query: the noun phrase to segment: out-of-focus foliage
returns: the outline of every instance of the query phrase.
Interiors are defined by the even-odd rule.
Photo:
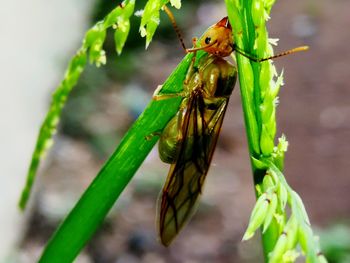
[[[106,57],[105,52],[103,49],[103,44],[105,40],[107,29],[118,24],[118,23],[125,24],[133,13],[134,9],[135,0],[126,0],[110,12],[103,20],[98,22],[89,30],[87,32],[82,42],[82,45],[70,62],[66,71],[64,78],[53,94],[51,104],[47,114],[41,126],[27,176],[27,180],[20,199],[19,206],[24,209],[28,200],[40,161],[52,144],[52,136],[55,134],[61,113],[67,99],[71,91],[78,81],[86,65],[87,57],[89,57],[90,63],[94,64],[98,67],[102,64],[106,64]],[[120,33],[124,35],[123,40],[125,41],[129,31],[127,30]],[[118,45],[123,46],[123,42],[119,42]]]
[[[114,128],[109,129],[105,127],[104,131],[99,132],[93,127],[91,119],[98,115],[106,114],[100,107],[101,94],[110,90],[111,83],[119,83],[113,86],[113,94],[118,94],[115,107],[119,107],[124,114],[125,118],[125,122],[131,124],[142,111],[145,104],[135,105],[140,102],[135,100],[131,103],[122,103],[128,99],[124,97],[133,92],[130,82],[136,87],[135,91],[143,91],[138,88],[150,93],[155,87],[145,81],[149,77],[145,74],[151,74],[151,68],[145,67],[140,60],[145,51],[145,40],[141,36],[139,32],[140,17],[133,15],[130,18],[130,30],[128,38],[124,47],[124,51],[119,57],[115,51],[114,38],[113,31],[107,31],[106,39],[104,45],[104,49],[108,58],[106,65],[98,68],[88,65],[82,74],[80,80],[72,91],[67,102],[65,107],[62,112],[61,125],[61,132],[65,135],[76,138],[86,139],[100,158],[106,158],[113,152],[115,145],[121,138],[125,131],[122,125],[115,125]],[[179,54],[183,54],[173,28],[165,13],[161,11],[160,16],[161,22],[158,27],[159,34],[154,35],[155,41],[160,41],[166,45],[158,46],[158,52],[162,53],[167,49],[167,57],[171,57]],[[193,11],[199,0],[184,3],[180,12],[173,12],[180,26],[185,33],[185,25],[194,22],[193,17]],[[96,22],[100,20],[115,7],[115,3],[110,1],[98,1],[93,16],[93,21]],[[135,11],[142,10],[147,1],[135,1]],[[133,97],[139,97],[145,95],[137,93]],[[174,50],[174,46],[179,47]]]
[[[346,263],[350,262],[350,226],[343,224],[336,224],[326,229],[320,233],[320,241],[323,253],[329,261],[331,263]]]

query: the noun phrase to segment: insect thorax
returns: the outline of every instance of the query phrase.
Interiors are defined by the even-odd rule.
[[[201,75],[203,92],[208,97],[229,97],[233,91],[237,76],[237,72],[236,67],[229,62],[225,60],[220,57],[210,57],[207,59],[212,59],[212,62],[203,66],[199,68],[199,74]],[[206,63],[201,61],[200,61],[200,63]]]
[[[178,148],[183,139],[187,139],[190,144],[192,141],[192,136],[190,131],[190,138],[183,138],[183,126],[184,116],[188,110],[188,104],[190,96],[202,96],[206,101],[215,100],[215,98],[223,98],[228,99],[232,92],[237,78],[237,70],[230,62],[218,57],[206,57],[205,59],[200,61],[197,69],[191,77],[189,83],[185,86],[189,91],[188,95],[183,100],[179,110],[175,116],[169,121],[162,133],[159,143],[159,154],[162,161],[169,163],[173,163],[177,160]],[[211,103],[205,106],[209,109],[215,111],[215,105]],[[207,63],[209,58],[211,60]]]

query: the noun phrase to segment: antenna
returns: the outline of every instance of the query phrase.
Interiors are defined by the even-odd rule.
[[[172,24],[179,39],[182,47],[187,54],[187,50],[185,45],[184,42],[181,31],[180,30],[178,27],[174,16],[170,9],[165,5],[163,7],[164,12],[165,11],[169,18]]]
[[[264,58],[257,58],[247,53],[236,45],[234,43],[231,49],[251,60],[255,62],[261,62],[272,59],[284,56],[298,52],[307,50],[310,48],[307,46],[302,46],[291,49],[280,53],[276,55],[271,56]],[[184,40],[181,32],[177,25],[175,18],[173,14],[169,8],[165,5],[164,4],[163,9],[165,11],[169,18],[173,26],[178,37],[182,47],[186,53],[193,52],[195,52],[199,50],[203,50],[217,43],[216,41],[205,46],[197,47],[195,47],[196,45],[195,46],[196,39],[193,40],[194,44],[193,48],[187,49],[184,43]],[[230,29],[231,27],[227,19],[227,17],[224,17],[219,23],[222,21],[229,24]]]
[[[258,58],[254,57],[249,54],[248,54],[241,49],[234,45],[233,49],[238,53],[246,57],[251,60],[256,62],[260,62],[276,58],[284,56],[298,52],[303,51],[305,51],[309,49],[309,46],[302,46],[291,49],[280,53],[279,54],[264,58]]]

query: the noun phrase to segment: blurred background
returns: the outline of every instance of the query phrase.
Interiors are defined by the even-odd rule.
[[[28,210],[23,214],[18,211],[17,204],[40,124],[49,105],[50,95],[61,79],[68,61],[78,47],[85,31],[95,22],[109,12],[119,2],[96,0],[54,1],[34,0],[22,2],[18,1],[3,2],[0,12],[0,30],[2,58],[0,62],[1,90],[0,114],[1,120],[0,139],[1,143],[0,262],[35,262],[58,224],[70,210],[118,144],[123,135],[148,103],[155,88],[165,80],[184,55],[175,33],[167,17],[163,14],[154,40],[145,53],[145,41],[138,35],[139,17],[132,17],[132,29],[123,54],[119,57],[114,53],[113,36],[109,37],[105,46],[108,56],[107,66],[99,68],[88,66],[78,85],[74,90],[65,108],[55,143],[43,165]],[[304,1],[277,1],[272,11],[271,20],[268,24],[270,37],[280,39],[276,52],[306,44],[311,46],[310,51],[275,60],[278,71],[284,69],[286,85],[281,89],[278,111],[278,136],[285,132],[290,145],[286,158],[285,174],[289,183],[302,197],[314,228],[321,238],[323,250],[330,262],[350,262],[350,179],[348,170],[350,151],[350,91],[348,82],[350,54],[348,47],[350,32],[346,27],[350,24],[349,1],[308,0]],[[255,199],[240,101],[238,83],[231,99],[198,212],[170,248],[164,248],[157,241],[155,222],[156,201],[170,166],[160,162],[156,146],[110,213],[104,224],[77,259],[80,263],[189,262],[262,262],[260,239],[256,236],[251,242],[241,242]],[[223,1],[197,1],[183,1],[183,10],[174,12],[189,47],[193,36],[200,36],[205,29],[225,16]],[[141,9],[146,1],[138,1],[136,10]]]

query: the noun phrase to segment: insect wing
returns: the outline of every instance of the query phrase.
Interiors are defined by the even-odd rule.
[[[159,230],[161,242],[165,245],[168,246],[177,234],[195,212],[198,202],[199,195],[201,194],[205,178],[208,171],[227,106],[228,100],[227,98],[221,100],[221,105],[213,109],[209,109],[201,93],[197,93],[193,92],[189,98],[187,110],[184,115],[184,118],[181,129],[183,139],[180,146],[177,161],[171,165],[170,169],[159,203],[160,214],[159,221]]]

